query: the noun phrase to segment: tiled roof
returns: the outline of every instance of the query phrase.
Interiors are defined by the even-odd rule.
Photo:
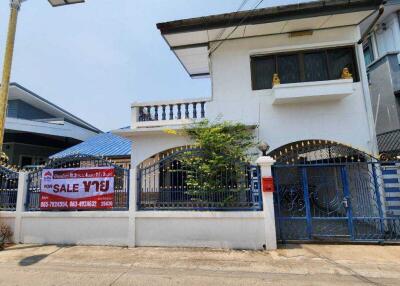
[[[400,153],[400,128],[399,130],[395,130],[377,135],[377,137],[378,145],[380,153],[394,153],[392,152]]]
[[[83,142],[51,156],[51,158],[58,158],[76,154],[81,154],[97,156],[113,157],[114,156],[130,156],[131,150],[132,141],[126,138],[121,137],[117,135],[107,132],[94,136]]]

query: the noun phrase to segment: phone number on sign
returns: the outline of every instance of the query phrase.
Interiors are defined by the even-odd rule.
[[[75,201],[52,201],[50,202],[41,202],[40,205],[41,208],[97,208],[98,206],[98,202],[96,201],[79,201],[81,202]],[[113,207],[113,202],[111,201],[102,201],[99,203],[99,207]]]

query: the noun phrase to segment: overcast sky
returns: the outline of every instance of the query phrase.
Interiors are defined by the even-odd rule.
[[[86,3],[56,8],[52,8],[46,0],[29,0],[23,4],[19,15],[13,69],[11,79],[104,131],[130,125],[130,104],[135,101],[154,100],[210,96],[211,91],[209,79],[190,79],[178,61],[165,43],[156,27],[157,22],[235,11],[243,0],[86,0]],[[1,0],[0,9],[0,60],[2,66],[9,10],[8,5],[9,0]],[[297,2],[293,0],[269,1],[265,0],[260,7]],[[245,8],[250,9],[260,0],[248,0]]]

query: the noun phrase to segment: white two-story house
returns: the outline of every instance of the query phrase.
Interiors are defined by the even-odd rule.
[[[254,127],[258,140],[267,142],[273,150],[290,143],[312,139],[333,141],[375,154],[377,150],[370,98],[362,45],[356,44],[362,37],[359,25],[367,18],[375,15],[381,1],[320,1],[277,7],[161,23],[156,26],[191,78],[209,77],[212,83],[211,95],[201,99],[189,99],[174,101],[150,102],[137,102],[132,104],[132,129],[123,133],[134,140],[134,151],[132,155],[132,167],[159,153],[188,143],[186,138],[166,133],[167,128],[177,129],[201,118],[237,121]],[[342,77],[343,69],[347,67],[352,77]],[[280,84],[273,85],[273,74],[279,75]]]
[[[136,102],[132,104],[131,129],[117,132],[133,140],[131,164],[137,178],[133,185],[137,190],[136,209],[196,210],[200,200],[187,195],[184,176],[176,176],[180,166],[178,161],[164,162],[174,154],[192,143],[182,132],[173,132],[202,119],[241,122],[254,130],[257,141],[270,144],[270,154],[276,161],[274,180],[276,186],[275,209],[279,240],[311,240],[325,237],[355,240],[383,237],[387,233],[384,223],[384,201],[379,184],[381,171],[375,169],[374,156],[378,154],[371,100],[362,43],[379,14],[382,1],[370,0],[331,0],[305,3],[187,19],[157,24],[157,28],[190,77],[209,77],[212,84],[211,95],[204,98],[153,102]],[[211,214],[211,221],[190,220],[185,223],[175,217],[155,223],[155,218],[166,218],[158,214],[150,220],[142,221],[148,213],[140,216],[136,226],[143,234],[137,237],[138,245],[195,245],[203,239],[206,246],[224,245],[212,243],[226,239],[240,240],[228,245],[260,248],[266,235],[260,232],[263,222],[254,215],[245,214],[228,216],[223,224],[218,215]],[[249,176],[245,179],[250,185],[251,193],[246,196],[250,206],[258,198],[253,196],[257,184],[253,185],[253,177]],[[227,184],[226,188],[229,192],[234,186]],[[153,239],[165,237],[161,243]],[[210,201],[200,199],[205,205]],[[244,221],[235,221],[239,216]],[[209,235],[204,235],[204,227]]]

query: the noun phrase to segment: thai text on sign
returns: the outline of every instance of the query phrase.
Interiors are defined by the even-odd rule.
[[[108,209],[113,208],[114,194],[114,168],[108,167],[98,167],[94,168],[81,168],[59,169],[44,169],[42,175],[40,199],[40,206],[41,210],[93,209]]]

